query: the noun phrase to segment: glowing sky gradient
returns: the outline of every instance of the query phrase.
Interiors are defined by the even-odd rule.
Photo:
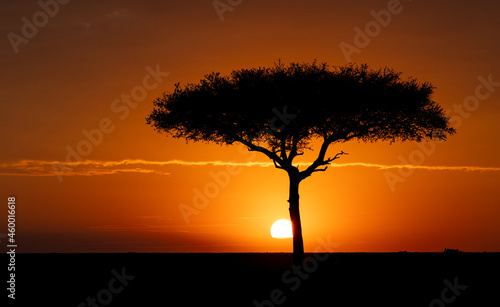
[[[0,92],[0,189],[2,198],[16,196],[19,252],[291,252],[291,239],[273,240],[268,231],[275,220],[288,217],[288,184],[285,172],[275,169],[270,161],[239,146],[218,146],[168,138],[144,124],[154,98],[174,89],[174,83],[196,82],[212,70],[226,74],[235,69],[272,65],[278,61],[325,61],[332,65],[345,65],[349,60],[376,68],[388,66],[420,80],[431,82],[436,88],[434,98],[447,110],[458,133],[442,143],[337,143],[328,153],[348,152],[325,172],[316,173],[301,184],[301,209],[305,251],[313,251],[321,239],[335,242],[336,250],[347,252],[418,251],[442,251],[445,247],[471,251],[500,252],[500,137],[500,78],[499,1],[322,1],[246,0],[219,15],[212,1],[72,1],[61,6],[31,38],[13,48],[9,34],[23,35],[23,24],[43,9],[36,2],[1,2],[0,77],[2,88]],[[314,151],[296,159],[302,166],[314,160]],[[189,207],[197,211],[186,219],[180,209]],[[341,47],[347,44],[358,50],[346,56]],[[389,8],[398,13],[387,15],[380,12]],[[385,24],[376,26],[377,17]]]

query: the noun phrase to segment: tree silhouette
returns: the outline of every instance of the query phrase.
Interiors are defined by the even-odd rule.
[[[183,88],[177,83],[173,92],[155,100],[153,109],[146,122],[160,132],[167,132],[175,138],[224,144],[239,142],[247,146],[249,150],[263,153],[273,161],[276,168],[286,171],[289,177],[289,210],[293,234],[293,262],[299,266],[304,258],[304,253],[299,206],[299,183],[316,172],[325,171],[329,164],[343,155],[343,150],[328,158],[327,150],[331,144],[342,143],[351,140],[370,142],[381,140],[398,141],[432,139],[445,140],[448,135],[455,133],[441,107],[432,99],[433,87],[429,82],[420,83],[415,79],[402,80],[400,73],[388,68],[374,70],[365,65],[351,64],[339,67],[330,67],[325,63],[293,63],[286,65],[280,62],[273,67],[235,70],[228,77],[217,73],[208,74],[197,84],[188,84]],[[294,158],[309,150],[312,140],[323,141],[316,159],[303,170],[293,164]]]

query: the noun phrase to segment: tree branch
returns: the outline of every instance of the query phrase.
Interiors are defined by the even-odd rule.
[[[328,166],[325,167],[321,169],[319,169],[319,168],[312,171],[313,172],[317,172],[322,171],[322,172],[327,170]]]
[[[288,161],[288,160],[286,152],[286,138],[280,138],[280,155],[282,160],[284,161]]]
[[[331,136],[325,139],[321,147],[320,151],[316,160],[310,165],[304,171],[300,172],[300,181],[310,176],[313,172],[322,171],[326,171],[327,167],[319,169],[318,167],[329,164],[333,161],[337,159],[342,155],[348,154],[342,151],[336,154],[333,158],[329,158],[325,160],[325,156],[328,148],[330,144],[334,141],[339,139]]]
[[[255,151],[260,152],[264,154],[270,158],[276,166],[276,163],[279,163],[281,167],[283,164],[283,160],[273,151],[271,151],[263,147],[254,144],[250,141],[245,140],[241,137],[237,137],[236,140],[248,147],[250,151]]]
[[[290,153],[288,159],[289,163],[291,164],[295,156],[301,155],[304,153],[298,153],[297,150],[297,146],[300,139],[295,136],[292,136],[292,147],[290,151]]]
[[[333,158],[330,158],[324,161],[325,162],[328,164],[329,163],[339,158],[340,158],[341,155],[347,155],[349,154],[342,151],[341,152],[336,154]]]

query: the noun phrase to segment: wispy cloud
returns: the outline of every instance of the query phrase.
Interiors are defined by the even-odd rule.
[[[489,171],[500,171],[500,167],[491,167],[469,166],[437,166],[415,165],[408,164],[402,165],[403,164],[397,165],[388,165],[368,163],[363,163],[360,162],[356,163],[334,164],[329,167],[336,167],[359,166],[364,167],[375,168],[383,170],[392,169],[400,169],[405,168],[412,169],[431,170],[454,171],[478,171],[482,172]]]
[[[12,162],[6,162],[0,163],[0,175],[7,176],[55,176],[60,173],[64,176],[90,176],[113,175],[127,173],[170,175],[171,169],[169,166],[230,166],[253,167],[274,167],[273,162],[245,162],[223,161],[185,161],[181,160],[153,161],[138,159],[127,159],[116,161],[109,161],[89,160],[78,162],[71,162],[40,160],[24,160]],[[330,165],[330,167],[338,168],[349,167],[364,167],[382,170],[406,168],[434,171],[460,171],[483,172],[500,171],[500,167],[460,166],[438,166],[416,165],[392,165],[358,162],[353,163],[339,163]],[[303,162],[295,165],[305,166],[311,163]]]
[[[88,176],[111,175],[123,173],[132,173],[155,174],[169,175],[170,173],[148,167],[148,164],[139,162],[127,163],[133,160],[111,161],[98,161],[90,160],[79,162],[65,162],[57,161],[35,160],[20,160],[22,161],[0,163],[0,175],[13,176],[56,176],[56,174],[62,174],[65,176]]]

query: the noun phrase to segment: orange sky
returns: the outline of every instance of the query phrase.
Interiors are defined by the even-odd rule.
[[[329,151],[332,155],[341,150],[349,152],[325,173],[316,173],[301,184],[301,211],[306,252],[316,250],[321,240],[335,242],[335,251],[353,252],[412,251],[442,251],[445,247],[471,251],[500,252],[499,152],[500,78],[499,2],[493,1],[351,1],[245,1],[220,15],[210,1],[143,1],[69,2],[45,20],[37,1],[1,4],[0,76],[2,87],[0,94],[0,192],[6,204],[8,196],[16,196],[18,251],[28,252],[290,252],[293,246],[290,239],[272,239],[269,230],[275,220],[288,217],[287,174],[268,165],[265,156],[253,155],[237,146],[227,147],[169,139],[144,124],[154,98],[174,88],[174,83],[196,82],[211,70],[227,74],[233,69],[272,65],[277,61],[325,61],[332,65],[345,65],[349,60],[375,67],[388,66],[436,86],[434,99],[449,111],[458,133],[441,144],[427,144],[425,153],[416,143],[349,143],[336,145]],[[194,194],[208,189],[208,203],[186,221],[179,208],[182,204],[192,207]],[[34,14],[40,27],[22,42],[24,17],[32,22]],[[232,167],[227,186],[215,179]],[[357,51],[346,57],[340,46],[352,45]],[[366,34],[366,26],[373,37],[356,38],[357,29]],[[314,152],[300,158],[303,163],[313,160]],[[411,164],[411,170],[394,168],[401,164]],[[68,147],[82,158],[68,157]],[[375,23],[378,15],[386,26]],[[94,139],[88,142],[83,130]]]

